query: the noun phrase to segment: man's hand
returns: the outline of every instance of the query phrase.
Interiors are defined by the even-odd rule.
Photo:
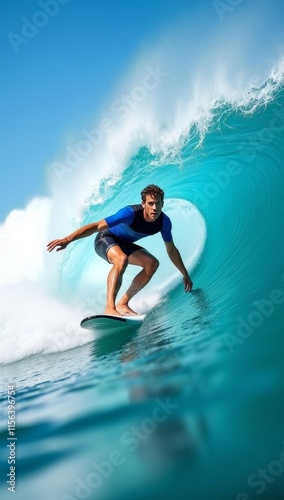
[[[186,275],[184,275],[183,280],[184,284],[184,288],[185,292],[188,292],[192,290],[193,284],[188,274]]]
[[[57,247],[56,251],[60,251],[66,248],[68,244],[76,240],[87,237],[97,232],[102,231],[108,228],[108,225],[104,219],[81,227],[73,232],[73,233],[62,239],[51,240],[48,244],[46,249],[50,252]]]
[[[193,284],[191,280],[185,267],[179,252],[175,245],[173,241],[169,241],[171,242],[165,242],[166,249],[169,256],[169,257],[173,263],[182,274],[183,275],[183,279],[185,292],[188,292],[192,290]]]
[[[57,251],[59,251],[65,249],[69,243],[69,242],[66,237],[62,239],[59,239],[53,240],[47,244],[47,250],[50,252],[55,249],[56,248],[56,252]],[[57,248],[55,247],[59,247],[60,248]]]

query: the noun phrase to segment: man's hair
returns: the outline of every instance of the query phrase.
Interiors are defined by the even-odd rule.
[[[156,197],[161,196],[161,199],[163,203],[164,197],[164,191],[156,185],[152,184],[150,185],[149,185],[142,190],[141,195],[142,201],[145,202],[146,200],[146,196],[149,195],[153,197]]]

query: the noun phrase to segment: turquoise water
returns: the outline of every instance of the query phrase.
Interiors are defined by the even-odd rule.
[[[83,316],[102,309],[105,297],[105,277],[109,266],[94,255],[92,238],[76,243],[60,256],[53,254],[44,257],[41,274],[14,286],[12,278],[1,299],[7,314],[1,316],[3,347],[1,354],[3,390],[1,394],[2,420],[1,480],[3,484],[1,498],[9,498],[4,476],[9,472],[6,417],[8,384],[16,384],[16,490],[18,499],[67,500],[91,498],[113,500],[156,498],[239,500],[283,498],[284,476],[283,390],[284,218],[284,93],[281,80],[273,85],[269,81],[243,104],[221,101],[213,106],[205,128],[197,124],[179,136],[178,146],[162,148],[140,137],[140,144],[125,162],[125,167],[101,179],[91,192],[74,224],[89,222],[110,214],[125,204],[139,202],[139,193],[145,185],[154,182],[164,189],[166,196],[165,210],[174,221],[174,239],[192,276],[194,287],[192,293],[184,294],[181,279],[167,258],[160,239],[145,240],[145,246],[159,257],[160,267],[154,280],[136,300],[135,307],[148,315],[139,330],[101,339],[79,329],[79,322]],[[50,240],[61,227],[48,205],[53,222]],[[134,271],[126,271],[125,286]],[[63,213],[66,200],[60,197]]]

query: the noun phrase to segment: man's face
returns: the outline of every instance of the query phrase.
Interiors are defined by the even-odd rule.
[[[162,201],[161,196],[157,196],[146,195],[146,199],[145,202],[142,202],[144,219],[148,222],[153,222],[158,218],[161,213],[163,205]]]

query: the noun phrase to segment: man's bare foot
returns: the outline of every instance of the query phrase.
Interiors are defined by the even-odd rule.
[[[114,308],[112,308],[108,307],[110,308],[105,308],[104,314],[107,315],[111,315],[122,316],[122,315],[119,311]]]
[[[117,311],[123,315],[136,315],[138,314],[127,305],[122,305],[118,304],[117,307]]]

